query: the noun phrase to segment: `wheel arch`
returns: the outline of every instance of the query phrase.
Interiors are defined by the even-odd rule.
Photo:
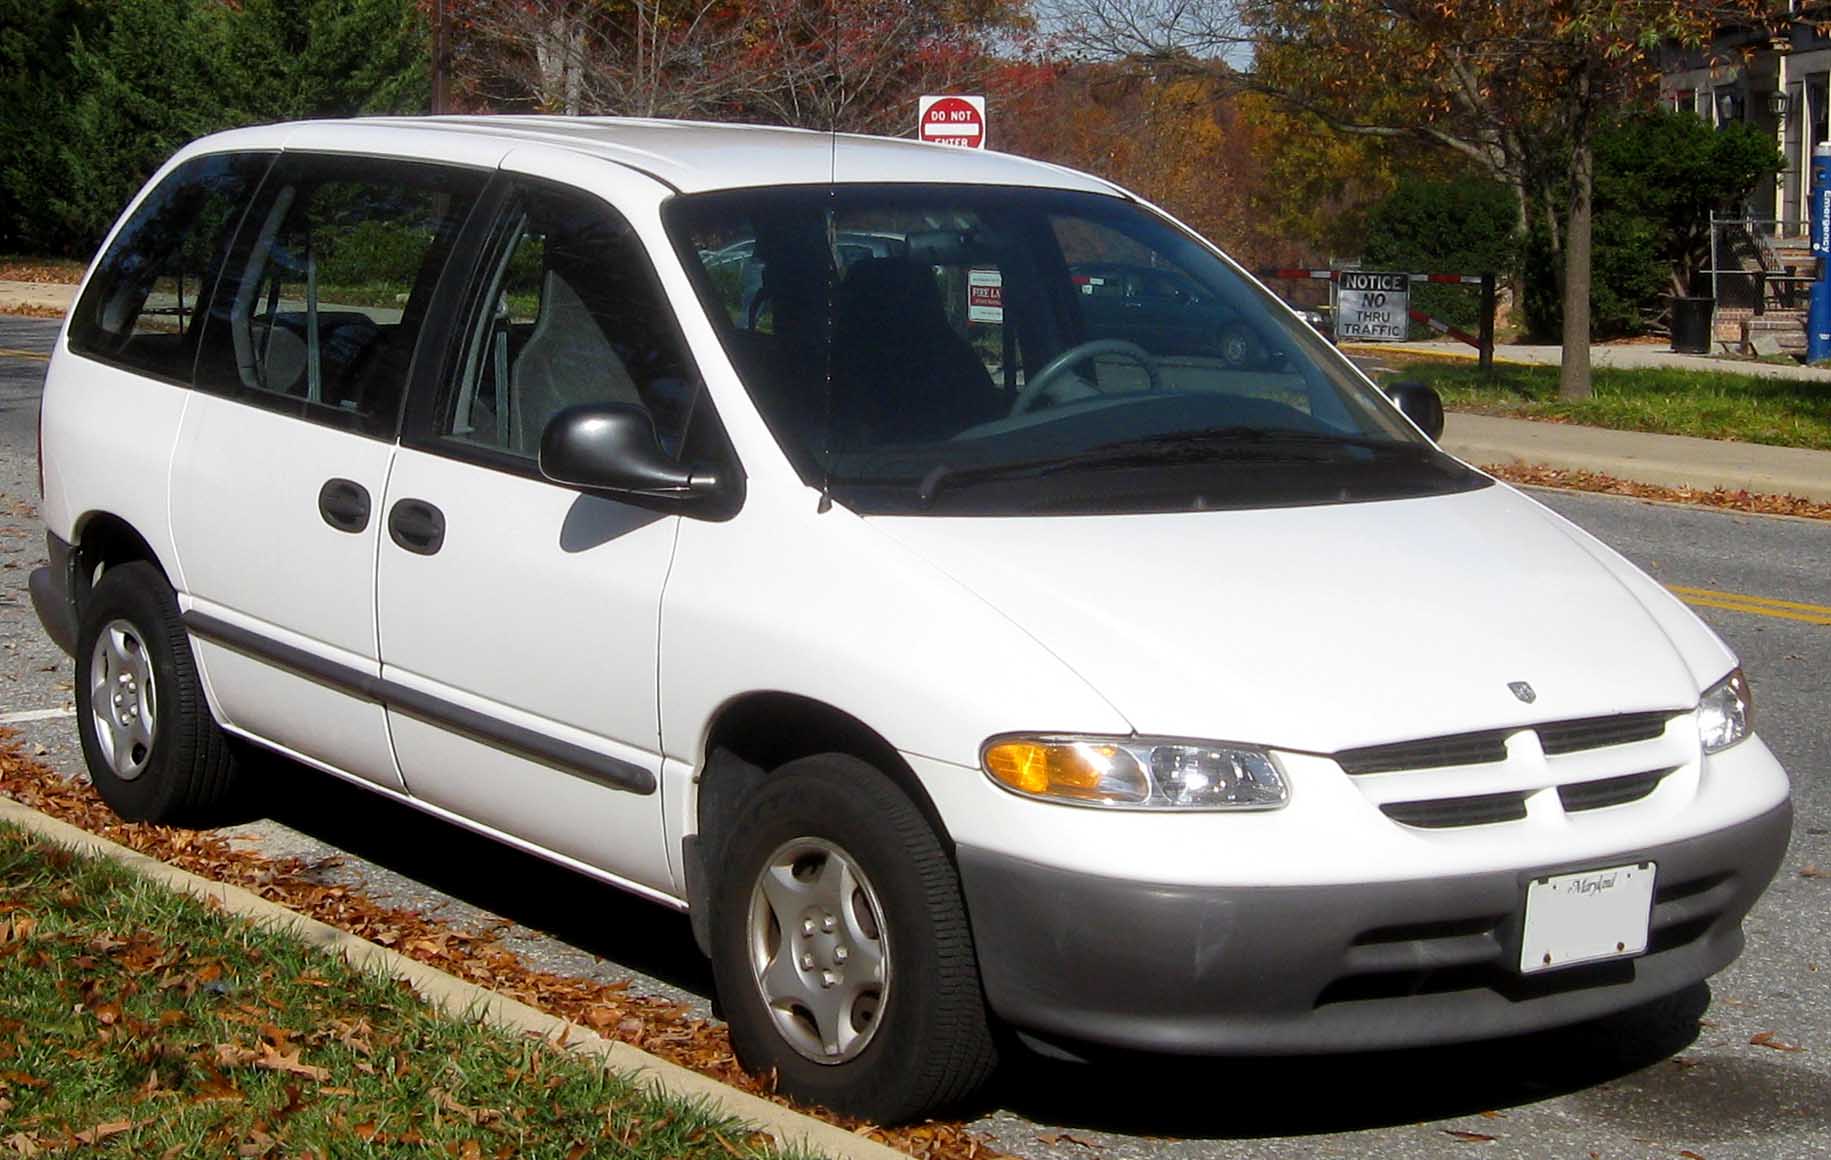
[[[72,598],[80,609],[95,583],[107,569],[136,561],[144,561],[158,568],[175,590],[174,571],[152,546],[150,541],[125,519],[106,510],[91,510],[79,517],[74,524],[72,543],[74,553]]]
[[[738,695],[723,703],[709,721],[701,748],[694,809],[697,832],[683,840],[686,889],[696,939],[709,954],[708,867],[718,865],[722,846],[748,793],[786,763],[800,758],[835,752],[856,758],[881,771],[912,802],[930,826],[951,861],[955,846],[934,802],[908,762],[882,734],[851,713],[819,699],[783,691],[762,690]]]

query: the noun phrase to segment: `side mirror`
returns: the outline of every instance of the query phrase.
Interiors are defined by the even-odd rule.
[[[1440,397],[1434,389],[1427,385],[1416,381],[1401,381],[1390,384],[1386,389],[1388,396],[1399,409],[1433,440],[1440,439],[1444,428],[1444,412]]]
[[[537,463],[543,476],[558,483],[632,497],[685,501],[708,499],[722,494],[722,481],[713,469],[679,465],[662,450],[650,416],[645,409],[625,403],[576,404],[557,413],[543,431]]]

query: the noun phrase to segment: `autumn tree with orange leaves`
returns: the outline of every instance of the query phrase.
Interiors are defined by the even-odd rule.
[[[546,112],[745,120],[849,131],[895,132],[913,129],[916,96],[926,90],[981,87],[994,62],[993,45],[1022,35],[1029,27],[1023,0],[445,0],[454,31],[453,64],[468,104],[485,108],[530,108]]]
[[[1764,25],[1771,10],[1787,7],[1767,0],[1700,3],[1693,0],[1237,0],[1055,0],[1058,16],[1079,48],[1118,54],[1158,73],[1177,70],[1224,76],[1310,114],[1339,134],[1411,140],[1463,156],[1519,192],[1525,227],[1545,229],[1564,267],[1562,396],[1577,399],[1591,394],[1589,351],[1594,134],[1606,113],[1642,96],[1657,77],[1656,55],[1662,44],[1703,45],[1722,26]]]

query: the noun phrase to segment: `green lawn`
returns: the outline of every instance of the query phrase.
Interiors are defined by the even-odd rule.
[[[743,1157],[772,1155],[767,1138],[676,1101],[651,1096],[587,1060],[546,1044],[440,1016],[402,985],[153,885],[106,861],[79,857],[8,827],[0,827],[0,1155],[31,1155],[80,1147],[84,1155],[131,1157],[308,1156],[596,1157]]]
[[[1559,419],[1592,426],[1831,450],[1831,383],[1766,379],[1726,372],[1599,368],[1593,372],[1594,398],[1575,403],[1557,398],[1557,368],[1497,365],[1487,377],[1472,363],[1417,359],[1393,362],[1393,369],[1378,376],[1381,383],[1405,378],[1433,385],[1450,409],[1542,419]]]

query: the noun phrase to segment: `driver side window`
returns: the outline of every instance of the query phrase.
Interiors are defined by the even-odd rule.
[[[619,402],[648,411],[663,449],[677,458],[698,393],[698,379],[642,245],[627,222],[607,205],[582,193],[531,187],[512,201],[498,227],[482,296],[473,312],[455,382],[441,420],[440,438],[533,460],[548,422],[563,409],[581,403]]]

